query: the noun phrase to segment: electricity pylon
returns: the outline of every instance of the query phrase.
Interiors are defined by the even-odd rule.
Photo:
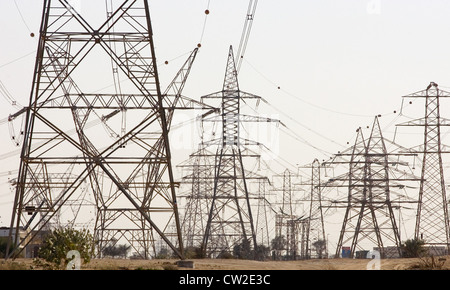
[[[400,179],[396,178],[393,172],[393,165],[403,164],[398,159],[394,160],[389,159],[391,155],[404,155],[400,153],[387,152],[386,141],[383,136],[379,124],[378,117],[376,117],[373,124],[369,139],[364,139],[361,127],[357,131],[357,135],[354,146],[336,156],[340,157],[349,156],[349,161],[333,161],[329,163],[348,163],[349,169],[347,174],[332,179],[331,183],[343,181],[347,184],[348,194],[345,206],[346,210],[336,250],[336,257],[339,257],[343,247],[350,243],[350,257],[354,256],[357,250],[368,250],[367,246],[374,246],[380,253],[381,257],[388,257],[395,254],[401,256],[400,235],[394,213],[394,207],[391,194],[394,187],[404,188],[404,184],[397,184],[396,181],[417,180],[408,176]],[[397,253],[387,252],[387,247],[393,247]]]
[[[448,208],[444,177],[442,155],[445,152],[441,143],[441,128],[444,126],[450,126],[450,120],[440,117],[440,99],[450,97],[450,93],[439,89],[437,83],[431,82],[427,89],[403,97],[406,98],[421,98],[425,99],[425,117],[396,125],[399,126],[419,126],[424,127],[424,141],[422,150],[412,150],[410,151],[423,155],[417,212],[415,230],[415,238],[424,240],[427,245],[433,248],[443,247],[443,251],[441,251],[437,254],[445,255],[449,252],[450,240]]]
[[[307,255],[306,236],[308,220],[300,216],[297,210],[298,202],[295,195],[298,195],[298,189],[294,183],[294,179],[298,179],[299,176],[287,169],[281,174],[273,176],[282,179],[282,185],[280,189],[276,189],[273,191],[281,191],[281,200],[279,209],[277,209],[275,219],[275,234],[276,238],[280,239],[284,238],[286,242],[283,250],[285,250],[285,255],[287,259],[294,260],[300,256],[305,258]]]
[[[208,247],[214,251],[231,248],[231,244],[236,244],[243,240],[248,240],[256,247],[256,236],[253,221],[253,217],[250,205],[248,187],[245,177],[245,172],[242,159],[239,133],[240,127],[240,93],[238,84],[237,75],[232,48],[230,47],[225,77],[222,94],[222,141],[217,153],[213,195],[203,240],[202,247],[206,253]]]
[[[310,207],[307,230],[306,237],[307,244],[306,247],[306,251],[311,258],[312,254],[311,250],[314,245],[313,240],[317,241],[316,247],[321,247],[318,254],[320,257],[318,258],[323,258],[322,253],[326,258],[328,255],[327,242],[326,238],[325,231],[322,207],[322,191],[320,175],[321,167],[319,162],[316,158],[311,165],[311,182]]]
[[[228,252],[238,245],[249,244],[254,250],[257,246],[256,232],[251,203],[251,199],[259,196],[256,194],[252,194],[249,189],[249,179],[258,179],[263,178],[245,170],[243,158],[246,154],[249,145],[261,145],[260,143],[243,138],[240,133],[243,122],[280,122],[272,119],[245,115],[241,113],[241,103],[243,99],[261,99],[260,97],[240,91],[232,46],[230,46],[228,56],[225,76],[222,91],[201,97],[204,99],[221,99],[220,120],[210,120],[208,121],[220,122],[222,131],[219,139],[211,141],[218,146],[215,155],[215,166],[213,190],[209,204],[208,217],[201,246],[204,256],[216,256],[223,252]]]
[[[187,185],[187,194],[180,196],[185,198],[185,202],[184,213],[182,221],[182,228],[185,245],[185,248],[190,248],[197,247],[201,245],[208,217],[208,212],[213,190],[214,170],[215,160],[214,162],[215,153],[209,151],[206,145],[202,142],[199,146],[199,150],[191,154],[189,159],[182,164],[177,166],[187,170],[187,174],[182,179],[182,183]]]
[[[26,110],[26,120],[19,172],[11,222],[10,236],[17,248],[22,249],[39,232],[50,227],[55,216],[61,217],[67,202],[87,183],[96,204],[90,208],[97,215],[93,233],[99,244],[98,252],[108,241],[125,240],[144,259],[156,254],[155,239],[160,238],[171,248],[178,257],[183,258],[182,243],[169,139],[169,131],[173,112],[182,102],[179,94],[171,95],[162,93],[157,68],[148,1],[108,1],[106,20],[94,27],[66,0],[45,0],[43,10],[37,56],[29,104]],[[69,167],[75,178],[63,181],[51,177],[60,172],[66,172]],[[110,75],[116,85],[111,89],[109,85],[98,91],[98,86],[111,81],[104,79]],[[25,231],[25,236],[19,239],[19,235],[12,235],[20,230]],[[82,9],[89,9],[87,1]],[[123,115],[120,120],[115,119],[116,115]],[[170,241],[175,236],[176,244]],[[90,126],[100,123],[104,126]],[[189,71],[181,70],[182,74]]]

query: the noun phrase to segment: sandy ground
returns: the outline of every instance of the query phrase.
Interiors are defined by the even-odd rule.
[[[96,259],[87,264],[83,264],[81,269],[90,270],[134,270],[138,269],[171,270],[367,270],[368,264],[372,260],[358,259],[330,259],[294,261],[256,261],[225,259],[200,259],[188,260],[193,262],[194,268],[181,267],[177,265],[177,260],[139,260],[117,259]],[[383,259],[379,261],[380,270],[406,270],[414,268],[418,265],[430,264],[433,262],[429,259]],[[35,268],[31,259],[18,259],[13,261],[0,261],[0,269],[14,269],[21,270]],[[435,258],[435,263],[443,266],[438,269],[450,269],[450,256]]]
[[[370,260],[342,259],[327,259],[317,260],[295,261],[255,261],[227,259],[202,259],[198,260],[189,260],[194,262],[194,270],[366,270]],[[93,260],[85,268],[98,269],[108,265],[125,269],[137,269],[156,268],[170,269],[174,267],[185,270],[189,270],[189,268],[180,267],[176,266],[176,260],[152,260],[148,261],[114,260]],[[390,259],[388,260],[380,260],[380,268],[383,270],[406,270],[419,263],[419,259]],[[450,269],[450,258],[448,265]]]

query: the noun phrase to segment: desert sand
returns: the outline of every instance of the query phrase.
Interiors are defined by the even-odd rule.
[[[194,270],[367,270],[367,265],[372,260],[360,259],[318,259],[295,261],[259,261],[228,259],[193,259],[194,265]],[[160,268],[165,269],[170,269],[191,270],[193,269],[177,266],[177,260],[118,260],[110,259],[105,260],[93,260],[83,268],[92,269],[105,269],[109,268],[128,269],[156,269]],[[407,270],[422,262],[418,259],[382,259],[379,264],[381,270]],[[447,260],[442,268],[446,267],[450,268],[450,259]]]
[[[198,259],[188,260],[193,262],[193,268],[179,266],[178,260],[172,259],[137,260],[123,259],[95,259],[81,266],[81,270],[367,270],[369,263],[373,260],[365,259],[317,259],[293,261],[260,261],[229,259]],[[433,263],[430,258],[424,259],[411,258],[409,259],[380,259],[378,265],[380,270],[405,270],[422,268]],[[1,269],[40,269],[34,265],[32,259],[17,259],[13,261],[2,261]],[[450,269],[450,256],[435,258],[433,269]]]

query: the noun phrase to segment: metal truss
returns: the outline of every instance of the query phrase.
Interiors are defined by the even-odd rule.
[[[208,211],[212,197],[213,187],[215,158],[215,153],[209,151],[206,145],[202,142],[199,146],[199,150],[191,154],[189,160],[177,166],[189,172],[182,177],[182,184],[187,184],[187,193],[179,196],[185,199],[184,211],[182,221],[182,230],[184,239],[184,243],[185,248],[192,248],[199,247],[202,243],[208,217]]]
[[[233,48],[230,46],[222,91],[201,97],[202,103],[214,99],[220,100],[220,117],[215,116],[203,118],[202,122],[213,122],[221,124],[221,133],[219,138],[204,142],[203,146],[216,148],[213,155],[204,156],[213,160],[213,167],[208,169],[214,179],[211,180],[212,191],[202,193],[201,196],[207,199],[207,217],[200,246],[204,255],[216,257],[225,252],[231,253],[234,246],[248,241],[254,250],[257,246],[257,233],[252,211],[252,200],[266,199],[261,194],[260,188],[253,193],[250,189],[249,180],[262,180],[268,178],[246,171],[244,157],[259,158],[260,155],[249,150],[248,146],[262,146],[260,143],[242,138],[240,132],[243,122],[280,122],[276,120],[245,115],[241,113],[241,103],[243,99],[249,99],[262,100],[259,96],[243,92],[239,88],[237,74],[233,52]],[[194,162],[194,173],[199,164]],[[257,222],[263,222],[259,218]]]
[[[294,260],[300,257],[302,258],[307,256],[307,252],[306,233],[308,229],[307,227],[309,222],[308,219],[303,216],[299,215],[296,207],[298,202],[295,195],[298,189],[294,184],[294,180],[297,180],[299,176],[287,169],[281,174],[273,176],[276,178],[281,178],[282,182],[281,189],[274,189],[274,191],[281,191],[282,200],[279,208],[276,212],[275,221],[275,234],[277,238],[284,238],[286,243],[283,250],[285,253],[285,259]]]
[[[186,189],[178,196],[185,201],[182,223],[182,230],[185,244],[185,248],[201,248],[213,198],[217,152],[217,148],[222,144],[220,139],[207,142],[201,142],[197,151],[191,154],[189,159],[177,166],[185,171],[180,186]],[[256,214],[255,229],[257,240],[266,245],[270,245],[269,236],[269,221],[271,212],[267,194],[267,187],[270,183],[267,177],[250,172],[246,172],[246,179],[249,183],[249,188],[254,188],[249,195],[250,203],[253,210]],[[256,152],[244,147],[241,152],[242,158],[256,161],[252,166],[259,164],[261,156]],[[232,249],[233,244],[220,250],[208,252],[207,255],[219,255],[224,251],[229,253]]]
[[[316,241],[318,243],[324,243],[323,245],[324,249],[322,254],[322,248],[321,250],[318,258],[324,258],[328,256],[327,241],[325,231],[322,207],[322,192],[320,176],[321,166],[320,162],[316,158],[311,165],[311,192],[310,196],[311,200],[310,203],[308,223],[306,237],[306,251],[309,257],[313,258],[312,249],[314,245],[313,241]],[[325,256],[319,256],[323,254]]]
[[[371,246],[380,252],[381,257],[385,258],[395,255],[401,255],[400,236],[394,211],[399,206],[394,206],[391,198],[392,188],[403,188],[405,184],[395,182],[400,181],[414,181],[418,179],[413,176],[404,176],[398,179],[393,172],[393,165],[407,164],[398,160],[399,155],[409,155],[409,153],[391,153],[387,151],[385,141],[380,128],[378,117],[375,117],[370,137],[365,139],[360,127],[353,147],[337,155],[339,158],[350,157],[350,160],[342,161],[335,160],[328,163],[347,163],[349,167],[348,174],[331,179],[327,186],[340,186],[339,182],[345,182],[343,186],[348,188],[348,197],[344,207],[346,209],[336,250],[336,257],[340,257],[342,248],[350,243],[350,257],[354,257],[357,251],[369,250]],[[395,249],[396,253],[387,250],[387,246]],[[397,159],[391,160],[390,155],[396,155]]]
[[[107,19],[94,27],[66,0],[44,1],[37,57],[29,104],[22,113],[26,113],[26,123],[11,224],[10,238],[14,230],[24,230],[25,236],[20,239],[16,234],[13,243],[20,249],[27,245],[37,233],[57,224],[56,219],[64,219],[75,225],[81,216],[94,215],[95,225],[91,225],[97,245],[97,255],[101,256],[105,246],[112,241],[128,243],[140,258],[149,258],[157,254],[156,240],[162,240],[178,257],[183,258],[182,239],[169,140],[169,132],[174,109],[195,107],[198,103],[180,95],[197,50],[193,52],[165,93],[161,91],[156,61],[148,0],[107,1]],[[94,204],[83,204],[84,200],[77,201],[84,206],[74,215],[67,215],[66,206],[87,184],[89,192]],[[58,174],[71,170],[71,178],[57,178]],[[114,86],[107,86],[98,91],[98,86],[114,81]],[[83,9],[89,10],[87,2]]]
[[[415,230],[415,238],[424,240],[427,246],[436,248],[437,253],[444,255],[448,254],[450,244],[448,207],[445,184],[443,169],[442,154],[449,152],[443,150],[443,146],[441,143],[441,128],[444,126],[450,126],[450,120],[440,117],[440,99],[450,97],[450,93],[440,89],[436,83],[432,82],[426,89],[403,97],[406,98],[421,98],[425,99],[425,117],[396,125],[399,126],[420,126],[424,128],[424,141],[422,150],[410,150],[418,154],[423,154],[422,165],[417,212]]]

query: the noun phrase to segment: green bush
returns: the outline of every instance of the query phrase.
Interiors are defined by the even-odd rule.
[[[90,261],[93,250],[93,238],[87,229],[79,230],[71,228],[57,228],[45,237],[43,244],[38,253],[38,256],[58,268],[64,269],[73,258],[75,257],[67,254],[71,251],[74,250],[78,252],[80,256],[80,262],[87,263]]]
[[[401,247],[403,257],[408,258],[421,257],[427,254],[427,250],[425,247],[425,241],[417,238],[413,238],[415,239],[409,239],[404,242]]]
[[[0,237],[0,258],[5,258],[7,250],[8,238],[6,237]],[[9,249],[9,253],[10,252],[14,250],[14,245],[13,247],[12,242]]]

